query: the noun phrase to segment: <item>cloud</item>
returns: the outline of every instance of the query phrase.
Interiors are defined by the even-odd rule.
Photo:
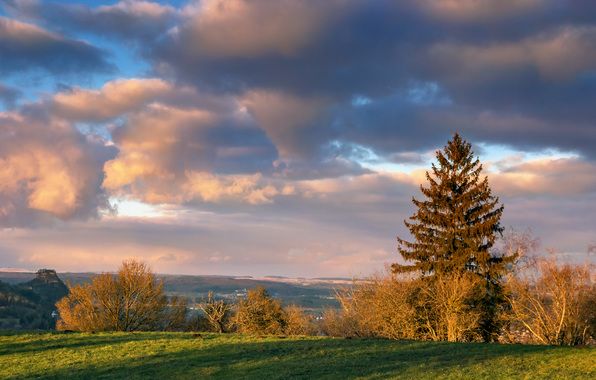
[[[152,203],[181,203],[193,201],[217,202],[221,199],[235,198],[253,203],[268,202],[278,191],[270,185],[261,183],[259,174],[243,175],[243,171],[256,171],[250,165],[262,161],[272,169],[275,153],[269,141],[246,113],[231,100],[225,112],[216,112],[210,108],[211,104],[195,104],[191,107],[182,108],[164,103],[153,103],[129,115],[125,124],[113,131],[114,142],[119,148],[118,156],[105,164],[106,177],[103,186],[113,192],[124,191]],[[249,167],[243,167],[242,161],[249,161]],[[231,134],[237,136],[238,140],[230,139]],[[261,163],[260,170],[268,169]],[[213,172],[230,173],[217,175]]]
[[[60,30],[69,31],[83,31],[96,33],[100,35],[132,41],[139,40],[148,41],[153,40],[173,25],[177,18],[177,10],[171,6],[149,1],[125,0],[109,5],[103,5],[92,8],[79,4],[67,4],[59,2],[31,0],[8,0],[4,6],[10,14],[25,19],[43,23]]]
[[[104,72],[113,70],[113,66],[106,61],[105,53],[97,48],[85,42],[71,39],[62,36],[45,30],[37,26],[0,16],[0,54],[2,58],[0,62],[0,73],[6,74],[30,70],[41,69],[54,74],[64,74],[96,72]]]
[[[395,235],[407,236],[402,221],[414,212],[410,196],[421,197],[417,188],[422,172],[409,175],[380,174],[294,182],[294,193],[256,207],[248,205],[207,204],[208,208],[179,206],[168,209],[177,217],[126,218],[113,217],[49,229],[41,228],[34,231],[15,229],[0,231],[0,249],[6,257],[5,264],[9,266],[35,268],[50,264],[60,270],[113,270],[123,258],[134,256],[149,262],[157,272],[197,274],[266,275],[271,274],[297,276],[342,276],[367,275],[398,259],[395,249]],[[594,193],[526,197],[504,194],[491,173],[489,181],[505,205],[504,225],[522,228],[530,226],[541,239],[543,247],[556,247],[572,256],[579,263],[594,234],[590,218],[595,210]],[[561,226],[575,226],[572,230]],[[531,187],[526,190],[533,194]]]
[[[454,22],[482,22],[509,17],[523,15],[546,8],[548,1],[538,0],[443,0],[441,1],[431,0],[418,1],[418,5],[425,11],[438,18]]]
[[[322,144],[329,139],[330,131],[329,132],[330,122],[329,117],[325,118],[326,111],[330,104],[325,98],[304,98],[278,92],[253,90],[243,95],[240,101],[254,117],[261,128],[263,128],[278,150],[283,159],[302,158],[314,155]]]
[[[1,138],[0,143],[0,224],[4,226],[28,226],[51,222],[55,220],[84,219],[97,216],[101,210],[109,208],[106,195],[100,187],[103,174],[103,162],[113,155],[113,150],[91,136],[84,136],[70,125],[57,120],[33,118],[14,113],[0,113]]]
[[[148,262],[157,273],[248,275],[331,276],[365,275],[393,260],[394,256],[389,243],[386,248],[378,249],[379,240],[363,236],[359,240],[342,241],[345,229],[299,220],[286,220],[281,224],[273,218],[232,215],[197,214],[190,211],[191,219],[183,224],[124,220],[105,222],[72,223],[68,228],[39,229],[35,231],[37,238],[31,239],[31,231],[17,229],[0,231],[0,250],[6,254],[6,265],[36,269],[42,266],[50,266],[61,271],[88,271],[91,266],[95,270],[113,270],[124,258],[135,257]],[[298,229],[310,235],[310,240],[295,233]]]
[[[491,183],[506,205],[504,223],[531,227],[568,252],[579,252],[591,238],[594,190],[596,71],[596,4],[592,1],[486,0],[396,1],[194,1],[173,6],[147,1],[122,1],[100,6],[29,0],[3,1],[4,13],[13,18],[0,17],[0,71],[4,76],[0,97],[11,111],[0,115],[1,205],[4,226],[37,226],[46,233],[39,243],[26,246],[43,254],[34,257],[22,251],[15,255],[43,264],[69,232],[55,220],[65,220],[85,237],[69,246],[70,260],[90,261],[101,252],[101,243],[114,238],[113,254],[105,265],[117,262],[127,249],[169,270],[184,268],[279,273],[294,265],[306,274],[316,261],[326,273],[345,273],[391,260],[395,236],[407,233],[400,221],[412,214],[411,196],[416,195],[431,153],[457,131],[472,142],[526,152],[516,161],[486,162]],[[102,77],[103,84],[84,78],[52,91],[47,84],[20,80],[23,72],[39,71],[59,76],[107,70],[106,51],[119,67],[139,78]],[[166,217],[153,215],[153,224],[124,216],[79,224],[75,219],[93,218],[106,207],[108,196],[152,205],[148,208],[175,210]],[[48,232],[39,226],[49,223],[62,232]],[[558,154],[541,154],[552,147]],[[23,94],[16,104],[15,90]],[[229,240],[230,230],[239,232]]]
[[[455,130],[468,130],[479,141],[488,141],[498,135],[497,142],[519,147],[556,147],[594,156],[590,147],[595,141],[593,124],[596,95],[594,33],[596,20],[592,2],[582,0],[573,3],[532,0],[483,1],[461,0],[437,1],[363,2],[347,0],[326,2],[294,1],[226,1],[212,0],[182,4],[178,9],[157,3],[125,1],[96,7],[23,0],[9,2],[6,8],[11,15],[40,22],[59,30],[62,25],[70,25],[69,31],[114,35],[119,33],[139,42],[141,57],[153,65],[153,75],[173,79],[178,85],[195,86],[203,93],[210,92],[235,96],[246,104],[286,162],[292,156],[294,166],[301,166],[294,158],[334,154],[327,147],[333,141],[362,144],[382,155],[395,155],[402,151],[421,152],[443,141]],[[482,125],[480,115],[503,116],[502,126],[508,120],[532,120],[540,132],[519,129],[513,138]],[[366,99],[371,103],[354,112],[351,102],[357,98]],[[370,109],[379,110],[380,116],[366,114]],[[310,163],[321,163],[326,157],[318,157]],[[126,18],[116,26],[109,22]],[[305,115],[295,115],[300,108]]]
[[[194,3],[186,7],[184,11],[185,20],[182,27],[172,32],[172,37],[189,48],[192,54],[202,55],[206,57],[245,57],[273,54],[284,56],[290,56],[298,54],[302,48],[312,42],[324,26],[325,16],[334,1],[322,4],[314,1],[256,1],[234,0],[229,1],[215,0],[208,0]]]
[[[139,108],[148,103],[173,93],[173,86],[163,80],[154,78],[138,79],[133,79],[116,80],[108,82],[99,90],[92,90],[77,88],[55,94],[52,98],[52,104],[55,109],[56,114],[64,118],[74,120],[99,121],[111,119]]]
[[[191,172],[187,174],[187,182],[183,186],[183,192],[187,193],[188,200],[197,199],[207,202],[217,202],[223,200],[238,200],[245,201],[251,204],[260,204],[273,202],[273,198],[282,194],[287,195],[292,193],[293,189],[288,186],[282,189],[267,183],[263,179],[261,175],[257,174],[249,176],[216,176],[210,173],[202,172]]]
[[[6,86],[0,83],[0,103],[4,103],[7,108],[13,107],[17,99],[21,96],[21,92],[19,90],[12,87]]]
[[[571,159],[546,159],[532,160],[507,166],[497,173],[490,175],[495,191],[508,196],[519,196],[523,197],[532,196],[543,196],[566,197],[584,194],[596,193],[596,179],[592,173],[596,173],[596,164],[573,158]]]
[[[262,115],[283,119],[287,113],[288,122],[265,128],[282,155],[297,155],[319,151],[332,140],[370,144],[371,149],[390,155],[401,151],[423,151],[443,140],[458,128],[469,128],[480,142],[499,134],[499,142],[518,147],[535,146],[539,149],[553,146],[592,155],[590,147],[595,141],[593,122],[595,116],[592,105],[596,98],[594,27],[596,20],[578,11],[574,6],[529,0],[510,1],[386,2],[332,2],[316,8],[319,14],[311,20],[323,26],[315,28],[316,33],[303,35],[302,44],[268,44],[267,24],[277,17],[270,17],[266,1],[232,3],[225,17],[202,3],[186,11],[188,22],[182,23],[146,54],[158,72],[213,91],[237,94],[259,94],[247,99],[258,119],[259,99],[271,98],[271,104]],[[543,127],[537,141],[535,131],[519,130],[515,139],[483,126],[477,116],[487,114],[530,120]],[[233,39],[244,48],[215,39],[208,44],[200,44],[198,35],[226,35],[218,28],[237,14],[247,15],[242,24],[252,28],[240,34],[264,45]],[[301,127],[292,128],[296,102],[307,102],[324,99],[319,112],[327,120],[300,121]],[[449,121],[466,120],[466,126],[444,125],[440,115],[447,115]],[[213,21],[192,23],[202,13],[214,12]],[[369,100],[356,111],[352,101],[356,98]],[[380,110],[381,116],[365,115],[370,109]],[[257,14],[266,22],[252,22],[252,16]],[[304,117],[315,107],[311,104]],[[294,144],[282,140],[293,138]],[[590,9],[589,2],[580,5]]]
[[[529,37],[519,41],[495,43],[488,45],[445,42],[438,43],[430,47],[428,65],[435,65],[437,72],[441,77],[441,82],[455,85],[459,82],[467,83],[486,84],[490,81],[506,79],[517,72],[521,71],[530,78],[533,73],[548,82],[556,82],[568,80],[596,68],[596,53],[594,53],[596,32],[596,27],[590,26],[568,26],[560,29]]]

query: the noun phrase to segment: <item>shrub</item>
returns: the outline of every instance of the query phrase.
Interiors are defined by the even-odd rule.
[[[236,314],[234,317],[234,324],[239,332],[250,334],[285,334],[285,330],[287,325],[287,316],[279,301],[272,298],[263,287],[258,287],[248,291],[246,298],[239,301]]]
[[[420,325],[418,330],[422,333],[422,337],[438,341],[446,340],[452,342],[481,340],[480,330],[481,310],[473,302],[478,298],[476,294],[482,285],[479,277],[472,273],[456,272],[449,275],[438,274],[432,278],[417,281],[420,288],[416,290],[417,296],[413,298],[417,306],[417,312]]]
[[[321,322],[320,323],[320,328],[322,333],[328,336],[349,338],[358,337],[363,337],[368,336],[357,318],[353,314],[348,313],[344,310],[326,309],[323,313]]]
[[[393,339],[406,339],[468,341],[480,339],[479,328],[480,313],[473,304],[480,281],[477,276],[471,273],[459,273],[447,276],[440,274],[431,278],[415,279],[390,275],[379,275],[354,284],[351,288],[338,292],[337,296],[341,306],[341,312],[327,311],[323,316],[322,329],[325,334],[333,336],[356,337],[381,337]]]
[[[315,326],[313,325],[312,318],[306,314],[304,312],[299,306],[292,305],[285,308],[286,320],[286,326],[284,332],[287,335],[314,335],[316,332]]]
[[[416,331],[416,324],[414,319],[415,309],[412,300],[413,289],[411,281],[401,281],[393,276],[376,276],[354,284],[352,288],[337,292],[337,296],[342,308],[342,317],[330,313],[324,317],[332,319],[323,323],[329,331],[341,336],[352,336],[357,337],[376,336],[397,339],[411,339],[415,337]]]
[[[507,298],[511,307],[509,333],[509,339],[513,341],[521,341],[524,335],[529,336],[529,340],[534,343],[558,345],[572,345],[585,344],[594,337],[596,317],[596,290],[590,275],[590,268],[586,266],[558,265],[554,259],[542,259],[529,271],[512,276],[508,282],[509,294]]]

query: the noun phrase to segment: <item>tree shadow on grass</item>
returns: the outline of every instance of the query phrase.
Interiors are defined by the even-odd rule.
[[[34,378],[120,378],[133,379],[158,378],[162,379],[207,378],[222,378],[226,379],[253,378],[279,379],[342,378],[366,377],[381,378],[415,373],[421,370],[439,374],[499,358],[546,352],[556,348],[543,346],[529,346],[408,342],[365,339],[359,340],[326,339],[322,340],[246,341],[239,339],[211,345],[200,345],[194,348],[184,347],[177,351],[164,352],[139,358],[115,358],[108,363],[84,364],[69,368],[49,369],[43,373],[30,373]],[[111,346],[115,341],[106,335],[102,341]],[[89,347],[97,344],[91,339]]]

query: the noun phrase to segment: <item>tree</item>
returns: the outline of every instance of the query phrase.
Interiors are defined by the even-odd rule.
[[[95,277],[91,283],[72,286],[68,295],[56,304],[60,318],[57,323],[57,328],[61,330],[88,331],[121,331],[158,330],[166,328],[172,328],[173,324],[168,320],[173,317],[180,321],[182,313],[181,309],[186,310],[184,301],[176,300],[173,308],[168,308],[168,302],[163,290],[163,284],[157,280],[146,264],[134,260],[124,261],[116,276],[109,274],[102,274]]]
[[[436,153],[438,164],[432,163],[432,173],[426,172],[428,187],[419,186],[425,200],[412,200],[417,209],[413,216],[404,222],[414,239],[413,243],[398,237],[398,250],[406,264],[392,264],[392,270],[396,273],[418,271],[424,276],[432,278],[438,274],[449,275],[460,272],[470,272],[481,276],[485,281],[485,288],[475,300],[485,312],[481,322],[484,338],[488,340],[495,332],[495,316],[499,304],[503,302],[500,283],[502,275],[515,257],[496,254],[491,249],[503,229],[499,223],[504,207],[500,205],[498,197],[493,195],[486,176],[482,177],[482,166],[472,150],[471,144],[462,139],[459,134],[455,134],[442,151]]]
[[[209,292],[207,299],[204,303],[199,304],[199,308],[203,311],[209,323],[214,330],[219,333],[223,333],[225,330],[231,315],[232,310],[231,305],[224,300],[216,300],[214,296],[213,292]]]
[[[284,334],[286,329],[287,321],[286,313],[283,309],[281,303],[277,300],[273,299],[263,287],[257,287],[248,291],[245,299],[240,300],[234,320],[234,322],[239,332],[251,334]]]

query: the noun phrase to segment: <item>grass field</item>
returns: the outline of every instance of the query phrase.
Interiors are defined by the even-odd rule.
[[[24,333],[0,333],[0,379],[46,378],[77,378],[86,379],[109,378],[145,379],[150,378],[167,379],[238,378],[275,379],[304,378],[355,378],[378,379],[386,378],[427,379],[447,378],[496,379],[561,378],[596,379],[596,349],[537,346],[408,342],[366,339],[342,339],[307,337],[279,338],[275,337],[255,338],[233,335],[174,333],[102,333],[98,334]]]

